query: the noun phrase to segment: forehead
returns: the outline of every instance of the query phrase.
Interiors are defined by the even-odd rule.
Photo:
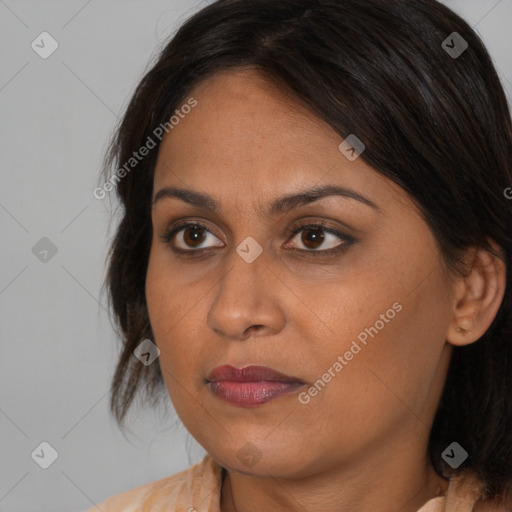
[[[275,162],[276,158],[290,159],[291,153],[309,153],[312,148],[331,145],[336,149],[339,137],[329,125],[320,120],[294,99],[271,84],[254,70],[238,70],[221,73],[206,80],[190,92],[189,97],[196,99],[197,105],[164,139],[163,144],[177,157],[206,158],[213,153],[217,158],[224,154],[224,160],[244,159],[247,163],[257,156],[257,160],[268,159]],[[191,154],[186,151],[180,151],[184,144],[200,144],[203,151]]]
[[[163,186],[175,185],[202,191],[230,203],[248,195],[279,196],[285,190],[296,191],[313,185],[332,184],[365,190],[370,195],[389,180],[377,173],[360,159],[351,162],[341,154],[338,148],[342,138],[334,129],[302,105],[253,70],[237,70],[221,73],[203,82],[191,91],[185,102],[192,97],[198,104],[165,136],[160,147],[155,173],[155,194]]]

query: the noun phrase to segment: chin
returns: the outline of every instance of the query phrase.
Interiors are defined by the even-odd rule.
[[[203,446],[206,451],[223,467],[229,471],[251,476],[272,477],[297,478],[308,475],[315,464],[313,460],[308,462],[308,458],[303,449],[303,443],[289,439],[290,446],[252,442],[249,438],[239,439],[234,439],[222,446],[218,443],[214,446]]]

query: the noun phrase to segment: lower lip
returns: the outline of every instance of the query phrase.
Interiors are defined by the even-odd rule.
[[[269,402],[274,399],[288,394],[303,386],[301,383],[291,383],[271,381],[245,382],[222,381],[210,382],[210,388],[216,396],[234,405],[245,407],[255,407]]]

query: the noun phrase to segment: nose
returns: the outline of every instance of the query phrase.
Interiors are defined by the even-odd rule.
[[[276,334],[283,328],[285,317],[282,306],[282,295],[286,289],[272,269],[264,251],[255,260],[250,263],[233,250],[226,265],[227,269],[223,274],[220,280],[209,311],[207,320],[209,327],[219,335],[226,338],[243,340],[255,336],[263,336]]]

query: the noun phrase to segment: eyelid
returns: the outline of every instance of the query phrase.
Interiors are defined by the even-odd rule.
[[[205,222],[201,220],[192,220],[188,219],[186,220],[179,220],[174,223],[170,223],[170,226],[165,228],[163,234],[159,237],[163,240],[170,240],[175,234],[184,229],[188,227],[199,227],[220,239],[220,238],[211,228],[207,226]],[[195,251],[189,251],[192,252],[197,252]]]
[[[308,218],[295,222],[291,228],[287,230],[287,243],[300,232],[308,228],[315,229],[315,228],[333,235],[340,239],[341,243],[334,247],[327,249],[322,249],[314,250],[291,248],[289,250],[307,255],[320,256],[333,256],[344,251],[358,240],[353,237],[335,228],[329,227],[325,220]],[[220,237],[202,221],[189,219],[185,219],[177,222],[166,230],[160,237],[163,242],[171,246],[172,251],[181,254],[192,257],[201,255],[215,251],[216,247],[210,247],[195,249],[184,249],[173,246],[171,242],[177,233],[181,232],[188,227],[198,227],[220,239]]]
[[[341,243],[332,248],[326,249],[311,250],[305,249],[290,249],[307,255],[320,256],[334,256],[344,251],[354,243],[356,242],[356,239],[337,229],[328,226],[325,221],[317,219],[318,220],[308,220],[298,221],[293,228],[289,229],[289,237],[294,238],[299,233],[308,228],[314,229],[316,228],[327,233],[335,236],[341,240]]]
[[[215,250],[215,247],[210,247],[199,249],[184,249],[172,246],[171,242],[178,233],[189,227],[198,227],[219,239],[220,239],[213,231],[202,222],[199,221],[184,220],[176,222],[176,224],[166,230],[160,237],[163,242],[171,246],[171,249],[175,252],[182,254],[201,254],[210,251]]]

